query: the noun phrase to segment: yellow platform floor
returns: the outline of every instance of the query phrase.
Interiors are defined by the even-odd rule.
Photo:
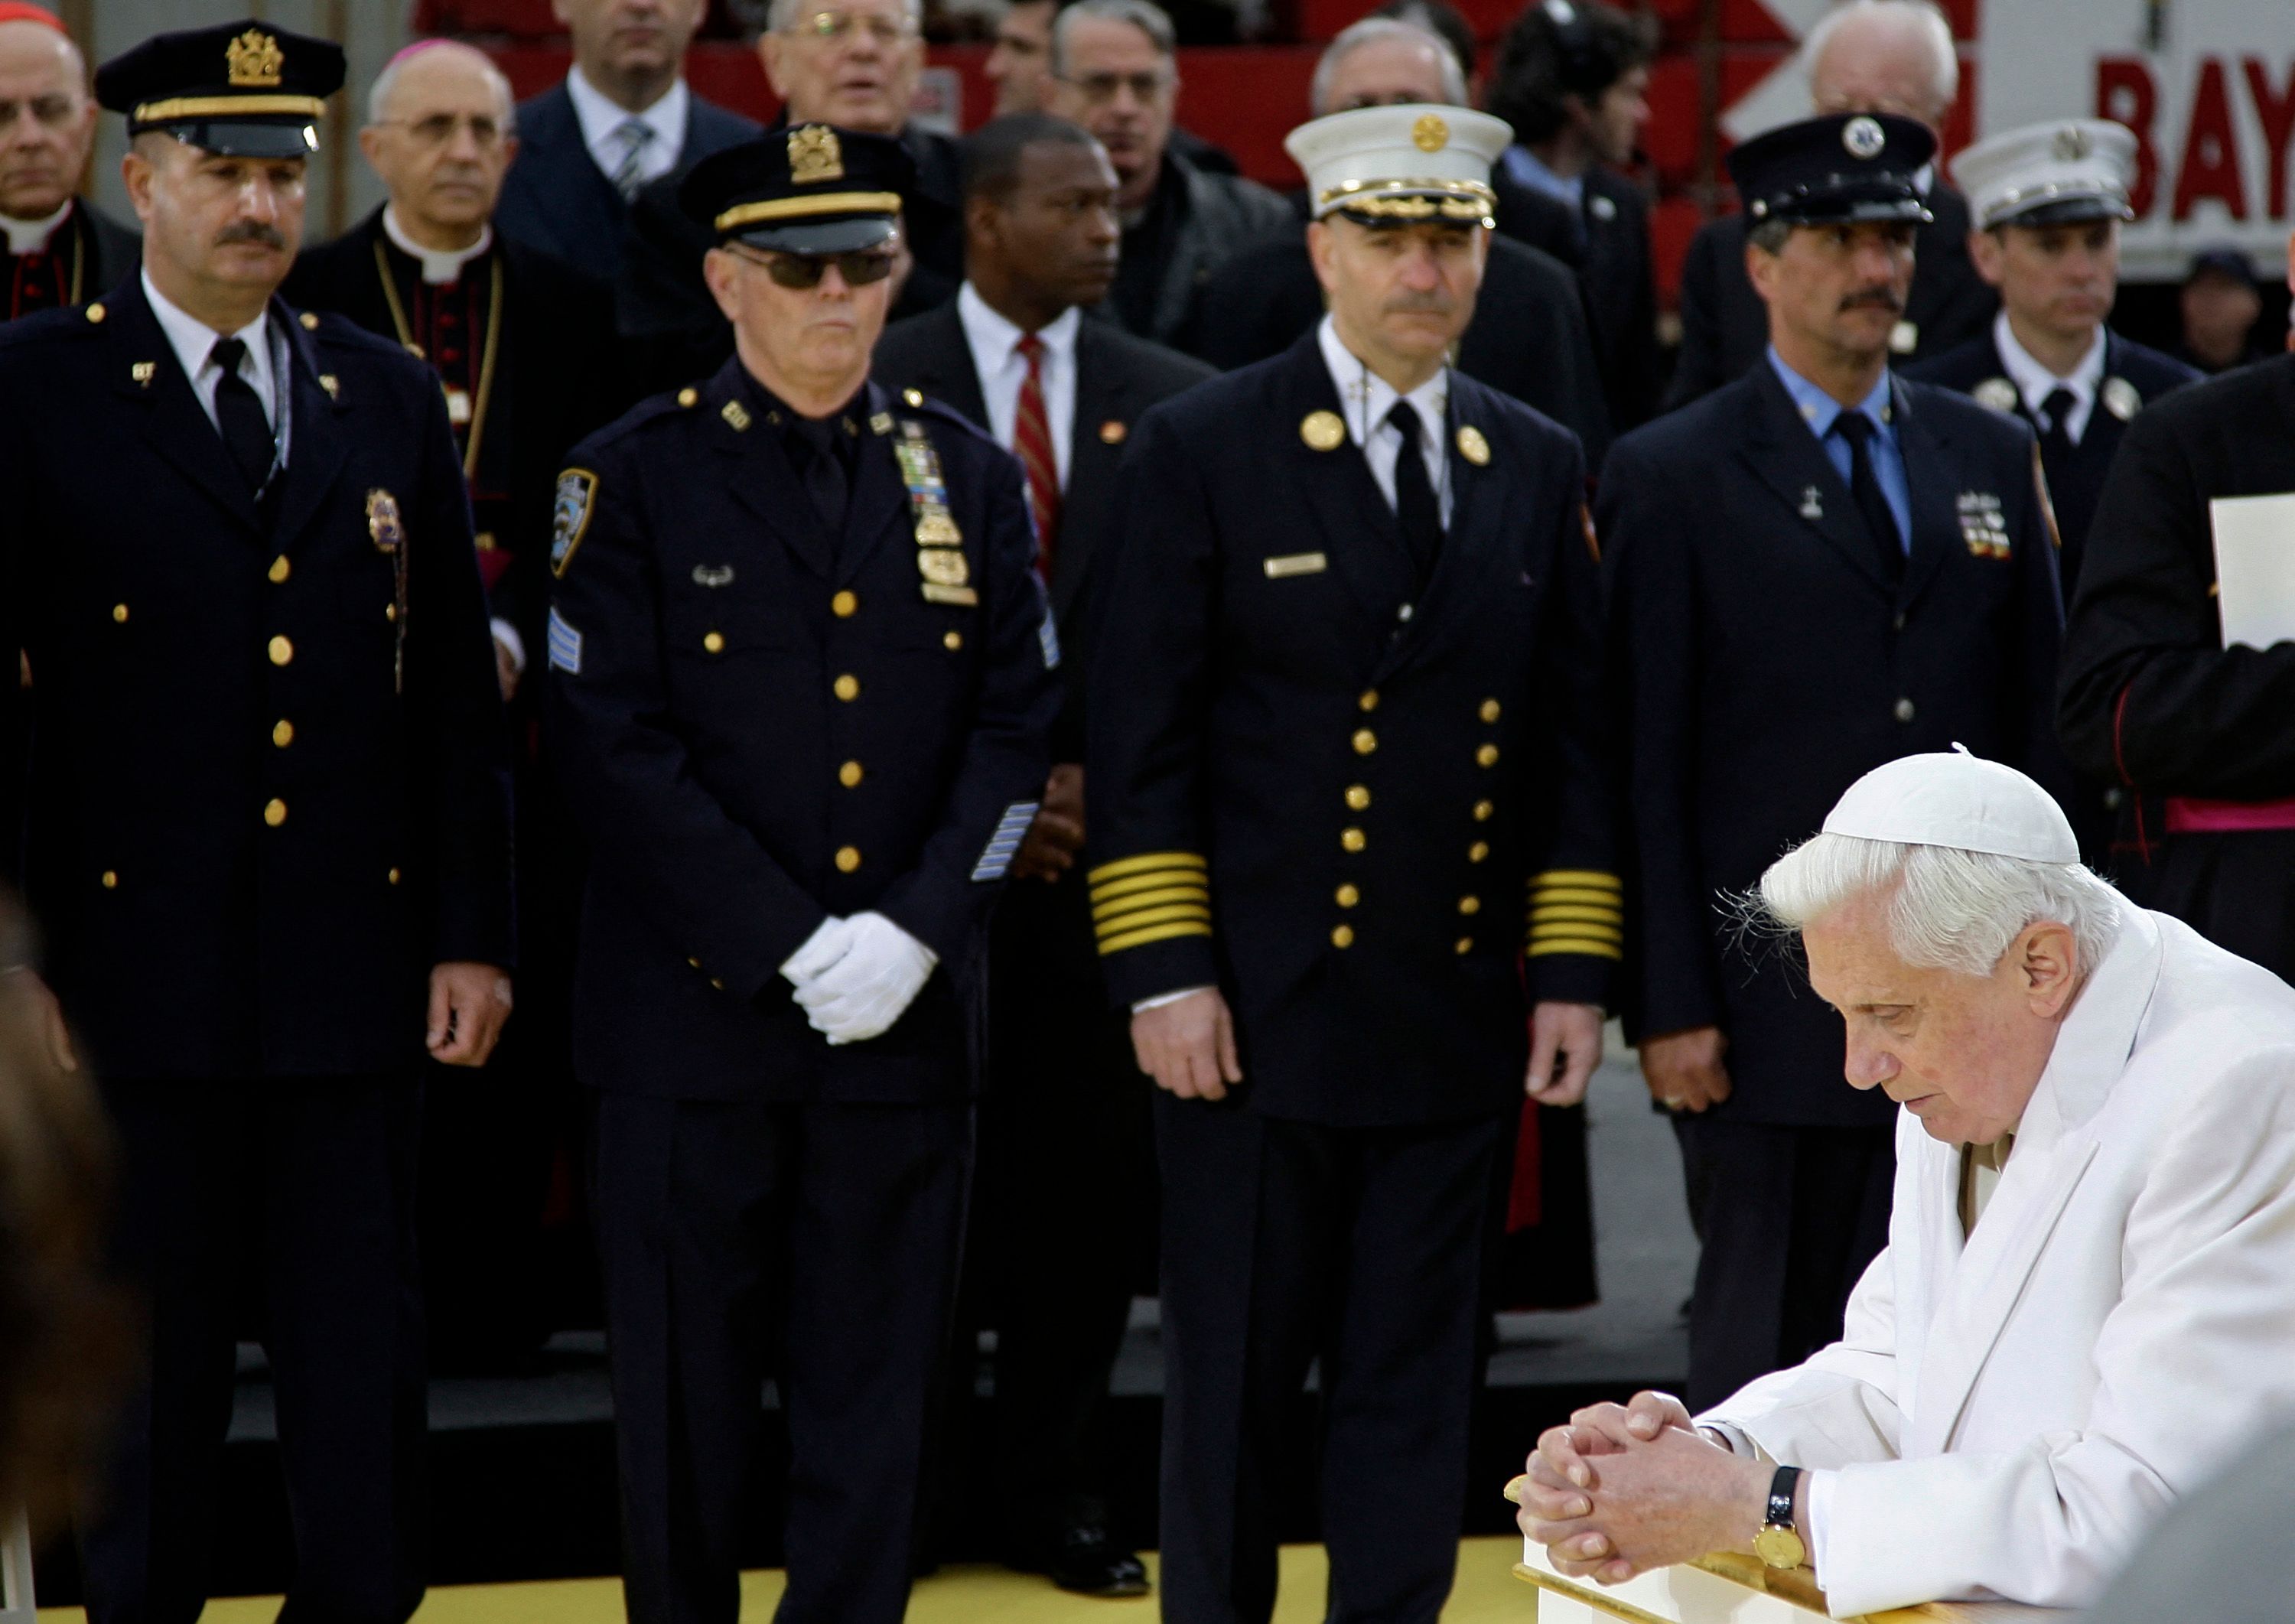
[[[908,1624],[1148,1624],[1156,1618],[1155,1597],[1110,1602],[1066,1595],[1041,1581],[992,1567],[951,1568],[918,1584],[907,1617]],[[433,1588],[413,1624],[623,1624],[620,1587],[613,1579]],[[1530,1593],[1510,1572],[1522,1550],[1518,1539],[1493,1538],[1462,1541],[1455,1591],[1443,1616],[1444,1624],[1521,1624],[1533,1616]],[[1327,1567],[1320,1546],[1285,1546],[1275,1624],[1313,1624],[1322,1617]],[[743,1624],[767,1624],[782,1587],[779,1571],[758,1571],[743,1576]],[[277,1612],[277,1598],[241,1598],[214,1602],[205,1612],[200,1624],[268,1624]],[[41,1610],[41,1624],[85,1624],[81,1609]]]

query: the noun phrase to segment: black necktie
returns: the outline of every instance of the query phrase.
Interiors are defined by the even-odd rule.
[[[790,422],[797,445],[804,448],[798,459],[805,487],[833,539],[842,535],[849,496],[849,485],[839,442],[842,432],[842,418],[814,420],[791,414]]]
[[[2069,419],[2076,405],[2076,398],[2070,390],[2060,387],[2050,393],[2041,405],[2045,420],[2040,445],[2051,462],[2069,460],[2074,446],[2069,432]]]
[[[1401,434],[1401,443],[1395,467],[1396,511],[1406,548],[1422,587],[1431,575],[1442,540],[1442,512],[1426,469],[1420,416],[1408,400],[1398,399],[1385,419]]]
[[[1870,447],[1877,428],[1862,411],[1844,411],[1835,420],[1833,430],[1848,444],[1850,453],[1850,486],[1852,496],[1887,580],[1892,583],[1900,579],[1904,569],[1904,536],[1874,474]]]
[[[251,491],[260,493],[270,475],[274,453],[274,437],[258,395],[239,371],[246,354],[246,344],[236,337],[218,339],[210,352],[210,359],[223,372],[216,388],[215,407],[218,429],[233,460],[243,474]]]

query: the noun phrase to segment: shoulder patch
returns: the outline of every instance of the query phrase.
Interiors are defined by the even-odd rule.
[[[590,523],[599,477],[592,470],[576,468],[563,470],[557,484],[554,499],[551,566],[553,576],[564,576]]]

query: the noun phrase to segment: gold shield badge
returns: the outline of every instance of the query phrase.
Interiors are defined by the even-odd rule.
[[[371,539],[380,552],[396,554],[404,543],[404,537],[399,507],[394,495],[387,490],[378,487],[367,492],[365,512]]]

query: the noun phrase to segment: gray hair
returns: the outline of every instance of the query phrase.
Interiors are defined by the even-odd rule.
[[[482,52],[455,40],[430,39],[405,47],[391,58],[372,84],[368,97],[368,123],[378,126],[388,121],[389,102],[403,68],[411,61],[434,49],[448,47],[469,52],[478,58],[502,106],[503,134],[514,134],[516,126],[516,100],[510,82],[495,63]]]
[[[1050,71],[1056,78],[1065,75],[1069,36],[1078,20],[1099,20],[1129,22],[1147,35],[1159,55],[1171,60],[1176,53],[1176,32],[1168,14],[1151,0],[1078,0],[1058,12],[1052,29],[1049,56]]]
[[[785,33],[794,29],[801,20],[806,7],[813,0],[772,0],[767,14],[767,27],[770,32]],[[920,29],[923,23],[923,0],[905,0],[903,8],[910,25]]]
[[[1949,20],[1935,0],[1840,0],[1811,27],[1801,45],[1801,60],[1811,75],[1837,29],[1852,17],[1885,13],[1901,16],[1916,22],[1928,42],[1932,61],[1932,111],[1940,114],[1957,98],[1959,81],[1957,51]]]
[[[1907,965],[1989,976],[2021,931],[2037,922],[2053,922],[2070,928],[2078,944],[2080,973],[2091,974],[2110,951],[2119,932],[2121,900],[2107,883],[2079,863],[2054,864],[1933,845],[1914,845],[1821,832],[1773,862],[1743,907],[1748,922],[1796,933],[1862,894],[1886,890],[1890,945]]]
[[[1318,61],[1311,80],[1310,108],[1319,118],[1332,110],[1327,101],[1331,84],[1344,59],[1360,47],[1383,40],[1399,40],[1432,48],[1436,54],[1442,87],[1442,102],[1464,106],[1467,100],[1465,73],[1450,43],[1426,27],[1403,19],[1373,14],[1360,20],[1335,35]]]

